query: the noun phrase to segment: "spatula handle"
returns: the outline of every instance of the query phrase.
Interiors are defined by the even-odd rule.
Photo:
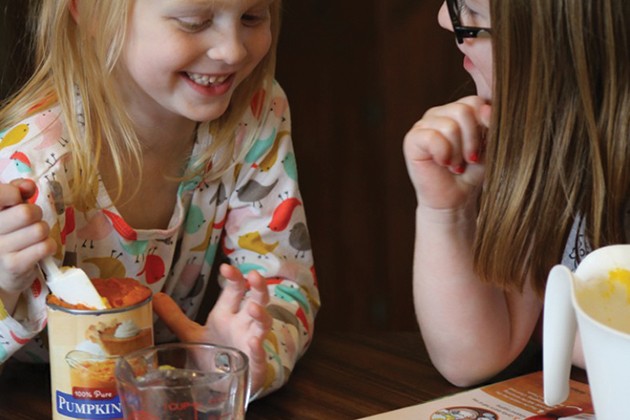
[[[572,303],[572,273],[566,266],[556,265],[550,271],[547,281],[544,306],[543,331],[543,368],[544,400],[547,405],[552,406],[562,403],[568,398],[570,390],[569,383],[572,361],[572,352],[576,336],[577,324],[575,312]]]
[[[51,281],[54,278],[56,278],[61,275],[61,271],[59,269],[51,256],[41,259],[40,264],[41,269],[46,273],[47,281]]]

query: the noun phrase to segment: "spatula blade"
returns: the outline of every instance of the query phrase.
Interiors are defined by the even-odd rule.
[[[81,304],[99,310],[108,308],[103,299],[99,294],[90,280],[82,270],[74,267],[60,267],[61,275],[52,277],[47,280],[47,284],[52,293],[62,300],[70,304],[75,305]]]

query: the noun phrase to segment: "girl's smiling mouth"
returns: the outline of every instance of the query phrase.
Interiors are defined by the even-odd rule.
[[[185,72],[186,76],[191,80],[197,84],[204,86],[217,86],[225,83],[227,79],[229,79],[231,75],[213,75]]]
[[[196,92],[206,97],[214,97],[221,96],[229,92],[233,85],[236,79],[235,73],[216,75],[188,72],[182,72],[181,75],[182,79]]]

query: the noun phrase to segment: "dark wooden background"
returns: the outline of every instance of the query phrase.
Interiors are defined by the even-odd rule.
[[[322,301],[316,328],[323,330],[417,330],[412,302],[411,278],[415,199],[404,165],[402,143],[405,133],[429,107],[455,99],[473,90],[462,67],[462,55],[457,51],[453,36],[438,26],[436,16],[442,0],[285,0],[283,27],[280,44],[277,77],[289,96],[292,113],[294,142],[315,257]],[[23,11],[28,2],[24,0],[0,0],[0,10],[3,14],[0,24],[0,98],[12,90],[26,66]]]

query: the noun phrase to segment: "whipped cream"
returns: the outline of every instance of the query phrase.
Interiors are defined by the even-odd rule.
[[[140,329],[132,320],[128,319],[119,324],[115,331],[114,336],[116,338],[128,338],[133,337],[139,334]]]
[[[81,342],[77,345],[75,349],[81,351],[86,352],[92,354],[96,356],[106,356],[106,354],[101,347],[101,346],[93,342],[89,341],[85,341]]]

